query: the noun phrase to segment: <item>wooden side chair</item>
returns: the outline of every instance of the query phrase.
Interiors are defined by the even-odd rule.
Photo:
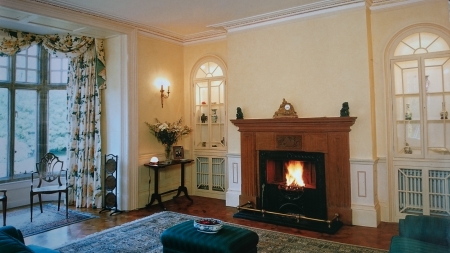
[[[7,190],[3,189],[0,189],[0,192],[4,194],[1,197],[0,195],[0,200],[2,203],[3,219],[3,226],[6,226],[6,216],[7,202],[7,198],[6,194]]]
[[[60,209],[61,197],[62,193],[65,193],[66,207],[66,218],[68,218],[68,196],[67,175],[67,171],[63,170],[63,162],[59,160],[59,158],[52,153],[46,153],[41,159],[39,163],[36,163],[36,172],[32,173],[32,179],[30,195],[30,199],[31,223],[33,216],[33,197],[38,194],[41,214],[43,212],[42,205],[42,201],[41,194],[51,194],[58,193],[58,212]],[[34,174],[37,174],[39,181],[36,187],[34,187]],[[64,185],[61,181],[62,174],[66,175]]]

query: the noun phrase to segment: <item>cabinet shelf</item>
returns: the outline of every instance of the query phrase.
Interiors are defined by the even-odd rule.
[[[395,122],[400,123],[419,123],[422,121],[420,120],[398,120]]]

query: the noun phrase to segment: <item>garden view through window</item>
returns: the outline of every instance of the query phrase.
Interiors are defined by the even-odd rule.
[[[66,87],[67,83],[69,59],[52,56],[39,45],[35,45],[12,56],[0,56],[0,182],[4,182],[29,178],[30,172],[35,171],[35,164],[45,153],[52,152],[65,162],[68,141],[67,102]]]

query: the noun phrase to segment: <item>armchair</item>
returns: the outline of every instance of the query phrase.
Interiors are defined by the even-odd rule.
[[[392,238],[389,252],[393,253],[397,252],[402,253],[406,252],[411,253],[426,253],[430,252],[437,253],[446,253],[450,252],[450,218],[446,217],[442,217],[421,215],[408,215],[403,219],[399,220],[399,235]]]

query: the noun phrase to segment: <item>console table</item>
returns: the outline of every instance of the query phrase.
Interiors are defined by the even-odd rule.
[[[182,191],[186,198],[192,202],[194,201],[188,195],[187,189],[184,185],[185,164],[191,163],[194,160],[190,159],[183,159],[181,160],[173,160],[170,164],[160,163],[147,163],[143,165],[145,166],[154,169],[154,176],[155,180],[154,189],[154,193],[152,194],[150,202],[146,206],[146,208],[151,206],[155,200],[158,201],[159,206],[164,210],[166,210],[163,204],[161,199],[161,195],[177,191],[177,195],[172,198],[177,198]],[[159,179],[159,172],[160,170],[173,165],[181,165],[181,185],[176,189],[171,190],[161,193],[160,194],[158,189]]]

